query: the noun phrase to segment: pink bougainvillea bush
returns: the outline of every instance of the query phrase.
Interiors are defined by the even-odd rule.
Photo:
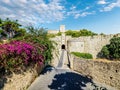
[[[6,69],[14,69],[19,68],[25,66],[27,66],[31,64],[36,64],[36,63],[40,65],[43,64],[45,58],[43,54],[45,50],[45,46],[41,45],[36,45],[32,43],[28,43],[24,41],[12,41],[9,43],[5,44],[1,44],[0,47],[0,67],[4,67]]]

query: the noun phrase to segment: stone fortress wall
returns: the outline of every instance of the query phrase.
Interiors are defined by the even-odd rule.
[[[97,58],[98,53],[101,51],[102,47],[106,45],[107,44],[109,44],[110,39],[115,35],[104,35],[106,36],[100,35],[96,35],[98,36],[87,36],[89,37],[84,36],[77,38],[69,38],[71,39],[67,40],[68,50],[70,52],[76,52],[89,53],[93,55],[93,58]]]
[[[60,31],[56,30],[49,30],[48,33],[51,34],[56,34]]]
[[[93,55],[93,58],[97,58],[98,53],[101,51],[102,47],[108,44],[109,44],[110,39],[115,35],[111,34],[109,35],[105,35],[89,36],[84,36],[77,38],[73,38],[70,36],[66,36],[64,32],[65,32],[65,26],[63,25],[61,25],[59,31],[55,31],[57,32],[62,32],[62,35],[61,36],[57,36],[54,38],[52,38],[50,39],[54,41],[58,44],[55,46],[58,51],[60,52],[63,44],[64,46],[65,44],[65,48],[69,53],[72,52],[76,52],[89,53]],[[56,32],[54,31],[53,31],[54,34]],[[52,32],[51,30],[50,33],[52,33]],[[120,36],[120,34],[117,35]],[[49,31],[47,32],[49,33]]]

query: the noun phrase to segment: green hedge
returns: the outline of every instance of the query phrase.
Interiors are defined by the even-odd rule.
[[[72,52],[70,53],[78,57],[86,59],[92,59],[93,57],[91,54],[87,53],[74,52]]]

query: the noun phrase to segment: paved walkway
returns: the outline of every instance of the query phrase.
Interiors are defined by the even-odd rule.
[[[63,65],[65,56],[64,52],[65,54],[65,50],[62,50],[59,62],[57,68],[61,68]]]
[[[67,69],[69,69],[68,65],[70,64],[68,62],[67,51],[63,49],[61,53],[59,62],[56,68]]]
[[[100,84],[96,82],[93,82],[92,79],[89,78],[85,76],[79,74],[73,71],[72,71],[69,69],[64,68],[64,63],[67,56],[64,55],[67,55],[65,50],[63,50],[61,54],[61,56],[58,66],[56,68],[52,67],[49,67],[45,68],[44,72],[42,72],[42,73],[32,84],[28,89],[29,90],[116,90],[108,86]]]

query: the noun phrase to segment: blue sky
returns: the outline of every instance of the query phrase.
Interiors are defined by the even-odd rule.
[[[120,33],[120,0],[0,0],[0,18],[4,19],[8,17],[9,18],[14,20],[18,19],[20,23],[24,26],[31,24],[35,26],[42,26],[51,30],[59,30],[59,26],[61,25],[65,25],[66,27],[66,29],[77,30],[85,28],[94,32],[99,33],[111,34]]]

